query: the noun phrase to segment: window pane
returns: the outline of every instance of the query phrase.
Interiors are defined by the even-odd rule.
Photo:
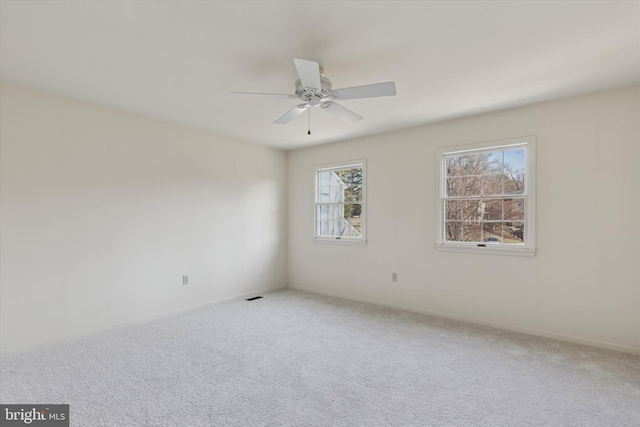
[[[459,197],[464,195],[464,178],[447,178],[446,183],[446,193],[445,193],[447,197]]]
[[[502,223],[500,222],[492,223],[494,222],[488,223],[486,222],[482,224],[482,241],[489,243],[502,243],[503,239],[502,238]]]
[[[353,202],[362,202],[362,192],[363,168],[353,168],[351,169],[329,171],[323,171],[318,173],[318,198],[317,202],[324,203],[338,203],[346,201]]]
[[[362,230],[361,205],[357,204],[351,205],[344,205],[344,217],[346,221],[343,228],[341,230],[342,234],[340,236],[360,237]]]
[[[503,174],[492,174],[483,176],[482,189],[483,195],[489,195],[487,196],[495,195],[499,195],[503,194]]]
[[[363,172],[363,168],[355,168],[351,169],[336,171],[336,175],[338,178],[342,193],[342,200],[356,202],[362,201],[362,194]]]
[[[317,220],[322,220],[327,218],[328,213],[328,209],[326,205],[318,205],[317,208]]]
[[[465,170],[461,162],[461,157],[455,156],[445,158],[445,169],[447,177],[461,177],[465,175]]]
[[[459,200],[450,200],[445,202],[445,220],[463,220],[463,201]]]
[[[362,232],[362,205],[358,204],[351,205],[337,204],[317,204],[317,236],[337,236],[360,237]]]
[[[446,241],[462,241],[462,228],[463,222],[452,222],[446,221],[446,230],[445,237]]]
[[[342,220],[340,219],[335,219],[327,221],[327,236],[341,236],[340,229],[341,231],[342,225]]]
[[[336,205],[330,204],[318,204],[317,207],[317,220],[333,220],[341,218],[343,214],[342,209],[343,205],[335,204]]]
[[[463,235],[463,241],[470,242],[478,242],[482,241],[481,238],[481,224],[478,222],[464,222]]]
[[[504,237],[504,243],[509,244],[520,244],[524,243],[524,222],[505,222],[503,227]]]
[[[329,171],[323,171],[318,173],[318,183],[319,187],[329,187],[330,185],[330,175],[333,173]]]
[[[504,208],[504,219],[512,221],[517,220],[524,221],[524,199],[513,199],[505,199],[503,204]]]
[[[445,158],[446,176],[451,177],[460,177],[468,175],[482,175],[482,155],[478,154],[470,154],[472,155],[449,156]]]
[[[329,187],[324,187],[319,189],[318,198],[318,202],[325,203],[332,201],[331,200],[331,188]]]
[[[465,196],[470,197],[478,197],[482,195],[482,187],[483,177],[479,175],[470,176],[450,178],[446,179],[446,197],[461,197]],[[496,194],[502,194],[500,192]]]
[[[344,188],[339,185],[334,186],[330,187],[329,200],[327,201],[336,203],[345,201],[344,200]]]
[[[468,221],[478,221],[481,219],[482,209],[482,202],[479,200],[464,200],[463,203],[463,220]]]
[[[495,152],[483,153],[483,174],[501,174],[503,170],[503,151],[493,151]]]
[[[519,174],[507,172],[504,177],[504,185],[505,187],[504,194],[523,194],[525,187],[524,183],[525,175],[523,174]]]
[[[504,152],[504,164],[505,172],[510,172],[518,174],[525,174],[525,150],[521,148],[518,149],[506,150]]]
[[[317,228],[316,232],[318,236],[326,236],[327,234],[326,225],[326,221],[317,221]]]
[[[482,175],[474,175],[472,176],[468,176],[463,179],[464,184],[463,196],[480,196],[482,191]]]
[[[461,166],[465,172],[465,175],[480,175],[482,172],[483,157],[482,154],[470,154],[468,155],[459,156]]]
[[[445,157],[445,171],[446,177],[450,177],[461,176],[463,175],[463,169],[459,166],[458,161],[458,157]]]
[[[500,222],[503,218],[502,213],[502,203],[503,205],[502,199],[490,199],[484,201],[484,209],[483,220],[488,221],[496,220]]]

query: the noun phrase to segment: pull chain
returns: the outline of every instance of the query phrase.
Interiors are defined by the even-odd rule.
[[[308,135],[311,135],[310,124],[310,117],[311,107],[308,107]]]

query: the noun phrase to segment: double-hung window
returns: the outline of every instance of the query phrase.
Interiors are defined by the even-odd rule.
[[[535,255],[535,137],[526,137],[460,147],[440,148],[437,153],[437,181],[439,185],[436,202],[438,207],[436,231],[436,249],[445,250],[529,256]]]
[[[315,171],[315,205],[314,236],[317,241],[364,244],[366,242],[365,205],[365,160],[317,167]]]

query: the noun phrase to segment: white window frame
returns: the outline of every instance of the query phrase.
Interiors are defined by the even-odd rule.
[[[324,243],[346,245],[366,245],[366,190],[367,186],[366,181],[367,174],[366,165],[366,159],[358,159],[350,161],[318,165],[314,165],[314,188],[313,241],[320,243]],[[361,212],[361,237],[341,236],[342,237],[331,236],[317,236],[317,220],[318,204],[325,204],[318,201],[319,197],[319,173],[327,171],[349,169],[349,168],[362,167],[362,191]]]
[[[536,252],[535,239],[535,217],[536,191],[535,186],[536,166],[536,138],[532,136],[523,137],[473,144],[440,148],[436,150],[436,201],[436,227],[435,234],[436,238],[435,249],[441,251],[475,253],[497,255],[534,256]],[[445,180],[445,156],[460,154],[479,154],[492,151],[509,149],[512,148],[525,148],[525,194],[518,194],[517,198],[525,198],[524,221],[524,241],[523,245],[513,244],[487,244],[476,242],[460,242],[446,241],[445,218],[446,185]]]

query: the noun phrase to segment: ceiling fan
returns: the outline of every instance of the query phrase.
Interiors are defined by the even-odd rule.
[[[364,118],[334,101],[396,95],[395,82],[388,82],[337,89],[332,89],[332,82],[324,75],[324,71],[317,62],[301,59],[293,59],[299,78],[295,83],[295,94],[254,93],[244,92],[231,92],[232,94],[276,96],[299,100],[304,102],[295,106],[273,122],[277,124],[287,124],[306,110],[310,111],[310,107],[318,107],[322,110],[332,114],[348,122],[356,122]]]

